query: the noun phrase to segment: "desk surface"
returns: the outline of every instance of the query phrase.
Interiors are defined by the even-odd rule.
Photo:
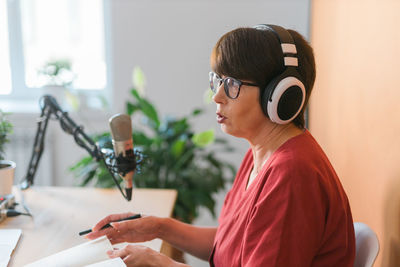
[[[72,187],[34,187],[22,192],[28,207],[34,215],[33,219],[27,216],[20,216],[7,219],[0,223],[0,229],[15,228],[22,229],[22,235],[12,256],[9,267],[18,267],[71,247],[84,243],[86,239],[78,235],[80,231],[88,229],[101,219],[110,214],[131,211],[137,213],[166,217],[171,217],[177,194],[175,190],[153,189],[134,189],[131,202],[126,201],[117,189],[107,189]],[[157,239],[144,244],[160,252],[162,241]],[[20,202],[19,192],[15,192],[16,202]]]

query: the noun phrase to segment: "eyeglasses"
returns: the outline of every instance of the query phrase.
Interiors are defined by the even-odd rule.
[[[258,86],[258,85],[251,83],[241,81],[231,77],[222,78],[218,76],[219,75],[214,72],[210,72],[209,75],[210,88],[215,95],[222,82],[224,85],[224,90],[227,96],[232,99],[236,99],[239,95],[240,91],[240,87],[243,85],[254,86]]]

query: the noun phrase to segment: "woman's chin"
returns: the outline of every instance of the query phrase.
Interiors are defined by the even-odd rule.
[[[221,130],[225,133],[231,135],[231,136],[240,137],[236,131],[225,124],[221,124]]]
[[[221,126],[220,126],[222,131],[227,134],[231,134],[229,130],[229,126],[228,128],[225,124],[221,124]]]

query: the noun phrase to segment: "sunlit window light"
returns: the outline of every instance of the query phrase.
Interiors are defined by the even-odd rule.
[[[42,87],[46,82],[38,72],[47,62],[57,60],[68,60],[71,64],[71,69],[75,78],[71,87],[78,89],[104,89],[107,83],[106,72],[104,38],[104,26],[103,7],[102,0],[23,0],[20,2],[21,10],[21,18],[25,68],[25,80],[28,87]]]
[[[11,94],[11,74],[10,67],[9,50],[8,27],[7,7],[6,5],[7,1],[0,1],[0,95]]]

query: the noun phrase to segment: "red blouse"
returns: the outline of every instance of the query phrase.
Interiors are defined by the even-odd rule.
[[[246,189],[248,178],[253,166],[253,157],[250,148],[239,169],[232,188],[226,197],[219,221],[219,225],[214,242],[214,247],[210,260],[210,266],[222,267],[247,266],[251,267],[262,266],[353,266],[355,251],[355,240],[352,216],[347,197],[337,176],[327,157],[309,132],[304,133],[288,140],[269,158],[252,184]]]

